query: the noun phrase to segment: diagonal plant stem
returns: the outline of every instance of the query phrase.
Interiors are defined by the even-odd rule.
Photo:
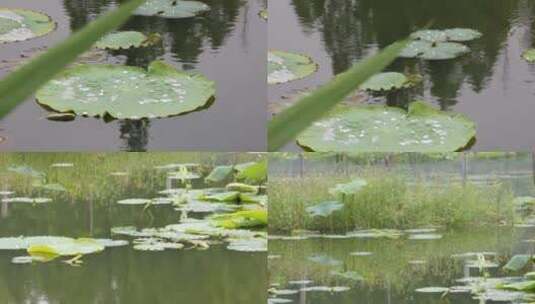
[[[41,86],[52,78],[81,54],[87,50],[105,34],[117,28],[127,21],[133,11],[146,1],[144,0],[130,0],[117,9],[98,18],[71,36],[63,42],[52,48],[22,67],[10,74],[0,81],[0,119],[4,117],[20,103],[35,92]]]
[[[276,151],[295,138],[304,130],[314,122],[319,119],[369,78],[375,74],[380,72],[390,64],[408,44],[410,40],[404,40],[392,44],[377,54],[360,62],[345,72],[336,76],[335,78],[326,84],[300,100],[296,104],[280,113],[271,120],[268,125],[268,151]]]

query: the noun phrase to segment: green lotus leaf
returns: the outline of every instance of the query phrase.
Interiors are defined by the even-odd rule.
[[[444,42],[434,43],[426,41],[421,40],[417,40],[412,42],[401,52],[400,57],[407,58],[421,58],[427,60],[447,60],[456,58],[469,52],[470,50],[468,47],[462,44],[454,42]]]
[[[39,198],[19,197],[13,197],[11,198],[5,198],[1,200],[2,202],[7,203],[19,203],[38,204],[45,204],[53,201],[49,198]]]
[[[483,34],[480,32],[472,29],[462,28],[452,28],[454,29],[450,29],[444,30],[445,33],[448,41],[459,42],[465,42],[474,40],[480,38]]]
[[[437,240],[442,238],[442,235],[438,234],[428,233],[423,233],[419,234],[414,234],[409,236],[409,239],[412,240]]]
[[[210,10],[210,7],[204,3],[196,1],[174,0],[147,0],[144,4],[139,7],[134,13],[134,15],[151,16],[156,16],[160,17],[173,19],[194,17],[196,15],[203,12]]]
[[[237,191],[241,193],[252,193],[254,194],[258,193],[259,189],[259,187],[242,183],[230,183],[226,185],[225,188],[228,191]]]
[[[200,197],[201,200],[209,201],[224,202],[237,202],[239,198],[239,192],[235,191],[225,191],[221,192],[217,192],[213,193],[214,192],[209,192],[205,194]]]
[[[280,51],[268,51],[268,84],[279,84],[303,78],[310,75],[316,71],[318,67],[312,60],[310,57],[299,54]]]
[[[244,239],[232,240],[227,247],[228,251],[229,250],[244,252],[267,252],[268,248],[268,244],[267,240],[258,238],[253,238],[249,239]]]
[[[408,78],[403,74],[396,72],[385,72],[373,76],[360,86],[360,90],[375,91],[385,91],[396,90],[408,87],[411,85]]]
[[[32,256],[72,256],[89,254],[98,252],[102,251],[106,248],[94,239],[84,238],[78,239],[73,239],[61,241],[52,241],[47,243],[30,245],[27,249],[27,252]]]
[[[250,193],[245,193],[243,192],[239,194],[239,199],[241,203],[247,203],[258,204],[264,206],[266,206],[268,201],[268,196],[266,195],[254,195]]]
[[[341,184],[337,184],[333,187],[328,190],[329,194],[336,196],[339,195],[352,195],[358,193],[361,189],[367,185],[366,181],[362,179],[354,179],[354,180],[348,183]]]
[[[140,32],[134,31],[123,31],[119,32],[111,33],[102,38],[96,43],[95,47],[102,49],[114,49],[112,50],[135,48],[150,46],[160,39],[157,39],[158,34],[153,34],[150,38],[144,34]]]
[[[525,51],[524,51],[521,57],[530,63],[535,63],[535,49],[529,49]]]
[[[238,205],[234,205],[222,203],[206,202],[197,201],[193,201],[186,204],[181,205],[174,209],[177,211],[183,211],[197,213],[204,213],[227,212],[231,212],[235,210],[235,209],[240,207]]]
[[[514,255],[508,262],[504,267],[503,265],[503,269],[510,271],[519,271],[525,267],[531,260],[531,256],[529,255]]]
[[[530,281],[525,281],[515,282],[504,284],[500,284],[495,287],[499,289],[510,290],[519,291],[530,292],[534,292],[535,290],[535,280],[528,280]]]
[[[416,40],[420,40],[437,43],[438,42],[444,42],[448,41],[448,37],[445,31],[441,30],[421,30],[416,32],[415,32],[410,35],[410,38]]]
[[[268,219],[267,210],[261,209],[253,210],[240,211],[232,213],[213,216],[212,218],[215,222],[215,226],[220,227],[227,229],[252,228],[257,228],[266,227],[268,223]]]
[[[145,199],[134,198],[130,199],[126,199],[118,201],[117,204],[126,205],[145,205],[150,203],[152,201],[149,199]]]
[[[169,172],[167,176],[171,179],[184,180],[192,180],[201,178],[201,176],[199,174],[185,170],[180,170],[182,171],[170,172]]]
[[[111,117],[119,119],[133,119],[167,117],[187,113],[201,108],[207,105],[215,93],[214,83],[203,76],[198,74],[191,74],[177,70],[162,61],[154,61],[149,66],[148,71],[138,67],[111,65],[85,64],[72,67],[63,72],[55,79],[44,85],[36,94],[37,101],[41,104],[58,112],[73,112],[79,115],[101,117]]]
[[[16,9],[0,8],[0,43],[5,43],[22,41],[45,35],[53,31],[56,27],[56,25],[49,16],[35,11],[20,9]]]
[[[338,201],[327,201],[311,206],[307,207],[306,210],[309,215],[313,217],[321,216],[322,217],[326,217],[330,215],[334,212],[343,208],[344,204]]]
[[[317,122],[301,134],[297,140],[299,145],[311,151],[335,152],[453,152],[466,147],[475,137],[475,123],[463,115],[458,113],[440,111],[423,102],[414,102],[409,105],[408,111],[399,108],[373,105],[348,108],[339,108],[323,119]]]
[[[239,180],[244,180],[251,183],[259,184],[267,180],[268,161],[267,159],[257,162],[249,163],[249,165],[243,164],[235,166],[235,168],[239,173],[235,176]]]
[[[438,293],[442,294],[450,290],[448,289],[450,288],[442,287],[422,287],[424,288],[419,288],[415,290],[416,292],[423,293]]]
[[[233,166],[216,166],[211,172],[205,179],[205,182],[210,183],[218,183],[223,181],[230,177],[233,173],[234,169]]]

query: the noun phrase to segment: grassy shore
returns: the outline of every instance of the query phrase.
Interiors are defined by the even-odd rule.
[[[344,177],[332,174],[317,174],[300,177],[284,177],[270,176],[269,229],[271,233],[288,233],[302,229],[324,232],[343,232],[358,229],[384,228],[399,229],[438,226],[448,229],[453,229],[509,223],[513,222],[512,194],[507,185],[498,182],[485,184],[468,183],[464,184],[457,181],[433,180],[411,180],[398,172],[392,172],[384,170],[366,170],[357,176]],[[365,179],[368,184],[355,195],[347,196],[343,199],[344,208],[326,217],[310,217],[306,211],[307,207],[321,202],[336,199],[327,191],[338,183],[348,182],[357,177]]]

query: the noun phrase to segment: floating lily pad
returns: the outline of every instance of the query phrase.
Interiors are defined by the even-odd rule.
[[[243,193],[243,192],[239,194],[239,201],[242,203],[252,203],[259,204],[264,206],[267,205],[268,200],[268,196],[266,195],[253,195],[249,193]]]
[[[48,198],[39,198],[19,197],[14,197],[12,198],[6,198],[1,200],[2,202],[7,203],[19,203],[38,204],[44,204],[52,202],[52,199]]]
[[[470,48],[458,42],[465,42],[480,38],[482,34],[476,30],[459,28],[454,29],[440,30],[422,30],[411,34],[411,38],[414,39],[402,52],[400,56],[406,58],[421,58],[427,60],[444,60],[456,58],[469,52]]]
[[[318,67],[312,60],[310,57],[299,54],[280,51],[268,51],[268,84],[279,84],[303,78],[310,75],[316,71]]]
[[[212,218],[215,222],[215,226],[222,227],[227,229],[250,228],[257,228],[266,227],[268,223],[268,219],[267,210],[259,209],[257,210],[250,210],[240,211],[232,213],[227,214],[217,215]]]
[[[72,256],[89,254],[102,251],[106,248],[94,239],[84,238],[78,239],[72,239],[57,241],[53,241],[41,244],[33,244],[29,246],[27,250],[30,255],[35,256],[48,256],[52,255],[61,256]]]
[[[181,205],[174,210],[181,211],[191,212],[198,213],[204,213],[225,212],[233,211],[240,206],[222,203],[206,202],[194,201],[187,204]]]
[[[235,251],[248,252],[267,252],[268,247],[267,249],[268,244],[267,240],[263,239],[256,238],[254,239],[246,239],[232,240],[227,247],[227,249]]]
[[[529,62],[530,63],[535,63],[535,49],[528,49],[522,53],[522,58]]]
[[[0,8],[0,43],[5,43],[22,41],[45,35],[51,32],[55,29],[56,25],[49,16],[35,11],[20,9],[16,9]]]
[[[177,70],[171,66],[161,61],[154,61],[149,66],[148,71],[138,67],[113,65],[83,64],[67,69],[55,79],[44,85],[36,94],[38,102],[58,112],[72,112],[79,115],[101,117],[110,117],[120,119],[133,119],[167,117],[182,114],[196,110],[206,105],[212,99],[215,92],[214,83],[199,74],[191,74]]]
[[[374,91],[378,92],[383,91],[397,90],[408,87],[411,85],[408,78],[404,74],[396,72],[387,72],[383,73],[380,73],[373,76],[360,86],[360,90]]]
[[[423,102],[414,102],[410,104],[407,112],[399,108],[373,105],[339,109],[311,126],[300,135],[297,140],[299,145],[311,151],[332,152],[451,152],[465,148],[475,136],[475,123],[470,120],[462,114],[437,110]]]
[[[352,195],[358,193],[361,189],[367,185],[366,181],[362,179],[356,179],[348,183],[341,184],[337,184],[333,187],[328,190],[329,194],[334,195]]]
[[[211,172],[205,179],[205,182],[210,183],[216,183],[221,182],[225,180],[231,176],[234,170],[233,166],[216,166]]]
[[[204,3],[196,1],[174,0],[148,0],[138,8],[134,13],[134,15],[151,16],[156,16],[160,17],[173,19],[194,17],[196,15],[203,12],[210,10],[210,7]]]
[[[149,199],[145,199],[134,198],[130,199],[126,199],[118,201],[117,204],[126,205],[145,205],[150,203],[152,201]]]
[[[153,44],[158,41],[159,35],[155,34],[148,36],[140,32],[134,31],[122,31],[108,34],[102,38],[96,43],[95,47],[102,49],[111,49],[115,50],[124,49],[144,47],[149,46]]]
[[[412,240],[437,240],[442,238],[442,235],[438,234],[428,233],[424,233],[420,234],[414,234],[409,236],[409,239]]]
[[[201,197],[202,200],[210,201],[223,202],[237,202],[239,198],[239,192],[235,191],[223,191],[225,192],[212,193],[208,193],[202,196]]]
[[[442,287],[425,287],[423,288],[419,288],[415,290],[416,292],[423,293],[437,293],[442,294],[448,291],[449,289],[450,288]]]

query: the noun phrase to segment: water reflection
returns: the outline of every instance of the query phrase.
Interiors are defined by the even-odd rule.
[[[484,0],[468,1],[456,0],[443,3],[438,1],[410,0],[401,1],[375,0],[344,1],[324,0],[306,1],[302,0],[293,0],[292,3],[303,27],[308,30],[314,29],[320,31],[328,53],[332,57],[333,73],[340,73],[375,49],[384,47],[431,23],[434,28],[468,27],[476,29],[485,34],[480,40],[470,44],[472,51],[469,56],[462,59],[445,63],[421,62],[400,60],[393,65],[398,71],[408,67],[428,75],[431,83],[430,93],[438,98],[443,109],[448,109],[456,103],[462,85],[467,82],[475,92],[480,92],[491,80],[499,56],[511,37],[510,33],[517,27],[524,27],[533,30],[534,5],[525,0],[489,1]],[[527,34],[521,37],[524,45],[531,46],[531,35]]]

